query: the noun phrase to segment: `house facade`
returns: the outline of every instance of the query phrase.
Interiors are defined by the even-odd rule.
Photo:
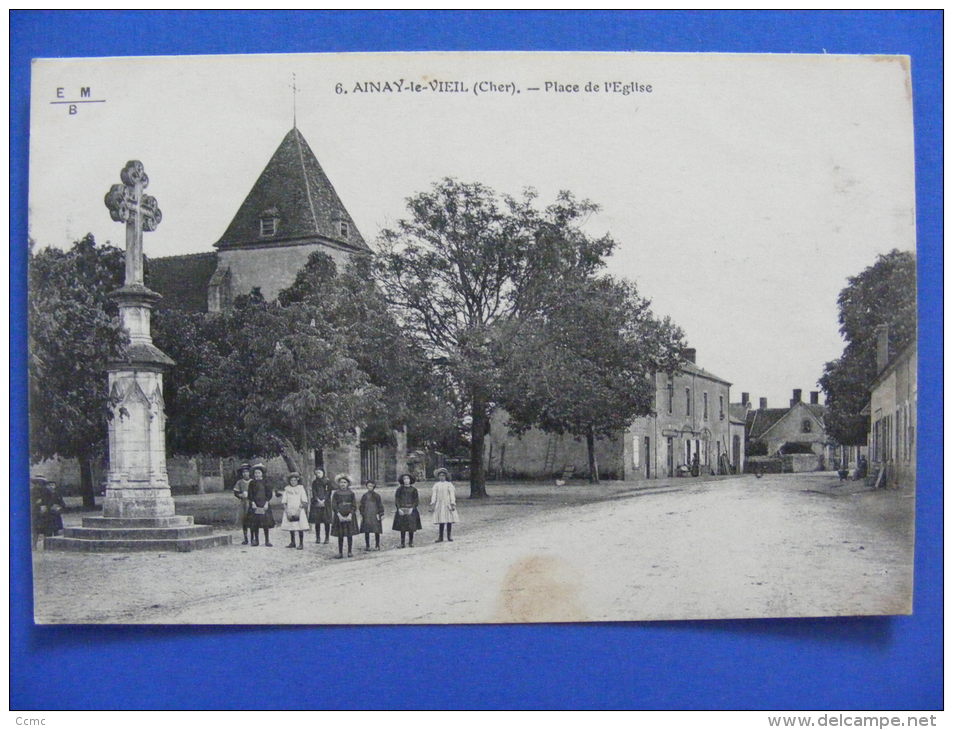
[[[626,432],[624,439],[624,462],[623,479],[646,479],[675,476],[690,469],[697,455],[700,474],[724,474],[733,471],[732,464],[729,404],[731,383],[699,367],[696,363],[696,351],[690,347],[684,351],[681,368],[672,376],[662,373],[655,374],[655,406],[653,415],[637,418]]]
[[[871,474],[875,476],[879,485],[900,488],[913,488],[916,483],[917,404],[917,345],[915,340],[890,361],[886,362],[885,345],[878,354],[879,373],[870,390],[870,430],[868,436],[868,446]]]
[[[787,408],[768,408],[767,398],[760,398],[759,409],[749,409],[746,415],[745,434],[748,453],[771,456],[796,454],[802,455],[792,462],[796,471],[834,469],[841,462],[840,449],[827,434],[825,423],[827,406],[820,404],[818,391],[811,391],[809,404],[802,401],[802,389],[794,389]],[[802,457],[815,456],[813,460]]]
[[[655,384],[653,415],[635,419],[630,427],[610,438],[597,439],[595,445],[596,459],[600,478],[628,480],[651,479],[676,475],[689,470],[697,453],[701,474],[722,474],[732,471],[729,407],[730,382],[700,368],[695,362],[695,349],[685,349],[680,369],[672,377],[660,372],[651,376]],[[500,477],[549,478],[560,475],[586,475],[588,468],[588,454],[585,440],[568,435],[549,434],[534,428],[519,436],[508,433],[506,411],[497,411],[492,418],[484,454],[488,474]]]

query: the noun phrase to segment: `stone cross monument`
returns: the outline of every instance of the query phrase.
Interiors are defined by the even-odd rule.
[[[122,287],[110,295],[118,304],[121,324],[130,336],[125,358],[107,363],[108,384],[112,414],[108,428],[109,465],[102,517],[84,518],[82,528],[66,528],[62,537],[47,538],[44,549],[90,551],[129,550],[189,550],[231,543],[229,535],[213,535],[210,526],[194,526],[192,516],[176,516],[166,466],[163,372],[175,363],[154,345],[151,338],[151,310],[161,296],[144,286],[142,234],[156,229],[162,217],[155,198],[144,193],[149,181],[140,161],[128,161],[121,173],[122,184],[114,184],[104,198],[113,221],[126,223],[125,281]]]
[[[104,199],[113,221],[126,223],[125,283],[123,287],[110,295],[118,304],[121,324],[128,332],[130,341],[127,351],[127,361],[111,362],[107,366],[110,397],[113,413],[109,426],[109,468],[104,505],[104,517],[167,517],[175,514],[166,467],[165,442],[165,423],[162,372],[174,362],[153,345],[151,337],[151,309],[161,297],[143,284],[143,232],[153,232],[161,221],[161,212],[154,197],[143,193],[149,181],[140,161],[129,161],[120,173],[122,183],[113,185]]]

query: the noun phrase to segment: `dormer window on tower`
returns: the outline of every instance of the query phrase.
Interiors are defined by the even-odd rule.
[[[347,221],[339,221],[338,226],[339,230],[339,234],[342,238],[346,240],[349,235],[349,227]]]
[[[260,228],[259,235],[262,237],[272,237],[276,235],[278,227],[278,212],[276,208],[271,208],[261,213],[259,217]]]

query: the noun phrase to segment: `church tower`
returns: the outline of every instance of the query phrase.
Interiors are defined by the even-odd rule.
[[[254,184],[223,235],[214,245],[217,250],[217,266],[208,283],[208,312],[215,312],[228,308],[235,296],[248,293],[257,287],[266,299],[271,300],[292,283],[312,252],[319,250],[328,254],[342,268],[351,255],[370,253],[369,248],[302,134],[295,126],[287,134]]]

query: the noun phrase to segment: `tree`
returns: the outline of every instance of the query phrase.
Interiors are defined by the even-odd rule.
[[[108,245],[98,246],[90,233],[66,251],[50,247],[29,255],[28,355],[31,461],[36,462],[51,457],[78,458],[82,483],[80,488],[85,508],[94,507],[93,460],[102,454],[108,429],[109,403],[106,369],[107,361],[121,358],[129,338],[119,324],[116,306],[107,295],[122,286],[124,274],[124,251]]]
[[[581,229],[589,215],[599,208],[564,191],[542,212],[535,207],[536,192],[527,189],[520,198],[501,196],[480,183],[464,183],[447,177],[408,200],[409,216],[381,234],[376,273],[383,292],[397,312],[402,324],[433,362],[446,370],[470,416],[470,450],[471,498],[486,496],[483,454],[490,413],[500,395],[512,355],[519,342],[522,324],[542,315],[555,304],[551,291],[597,272],[615,244],[609,236],[594,238]]]
[[[655,372],[675,372],[684,345],[682,332],[667,319],[657,319],[651,312],[650,301],[640,297],[634,284],[608,277],[579,280],[558,293],[563,305],[552,308],[549,316],[539,318],[515,355],[511,375],[504,389],[503,403],[510,418],[510,428],[519,434],[535,426],[552,433],[566,433],[586,438],[590,481],[599,481],[594,447],[596,438],[612,436],[627,428],[635,417],[650,414],[654,406]]]
[[[838,442],[845,445],[863,445],[866,441],[868,422],[860,413],[869,402],[869,390],[877,376],[877,326],[886,324],[889,334],[889,357],[896,355],[915,339],[917,328],[916,293],[916,259],[912,252],[894,251],[877,257],[876,262],[856,276],[848,278],[848,284],[840,293],[838,299],[840,332],[846,343],[842,357],[825,364],[824,373],[818,382],[825,392],[830,409],[826,418],[826,430]]]
[[[279,294],[279,301],[288,306],[298,303],[312,304],[343,336],[345,349],[378,392],[380,400],[369,421],[361,425],[364,440],[381,443],[393,443],[395,430],[407,429],[411,438],[426,441],[452,425],[452,410],[445,396],[446,390],[423,350],[415,340],[404,332],[373,277],[371,262],[368,257],[353,257],[339,274],[333,260],[322,252],[314,252],[290,287]]]
[[[353,429],[370,419],[380,406],[380,393],[348,352],[345,328],[332,320],[319,302],[266,302],[257,290],[236,298],[233,307],[222,313],[198,316],[179,312],[163,312],[157,319],[156,343],[174,358],[181,358],[182,366],[169,378],[167,406],[170,442],[178,453],[202,453],[223,456],[282,455],[289,469],[301,471],[306,481],[310,478],[309,450],[321,446],[334,446]]]

